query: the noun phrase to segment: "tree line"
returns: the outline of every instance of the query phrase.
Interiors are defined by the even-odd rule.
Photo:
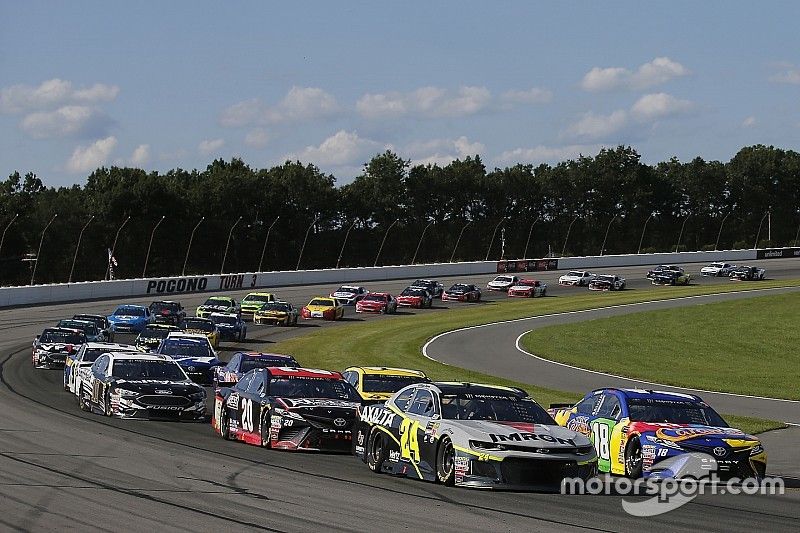
[[[743,148],[727,163],[696,158],[686,163],[674,158],[654,165],[644,164],[634,148],[622,146],[552,165],[521,164],[488,170],[478,155],[444,164],[413,165],[390,151],[375,155],[352,182],[337,187],[336,178],[311,164],[289,161],[271,168],[255,169],[239,159],[213,161],[205,170],[174,169],[164,173],[112,166],[95,169],[82,186],[46,187],[36,174],[14,172],[0,184],[0,284],[28,284],[35,264],[36,283],[74,281],[104,279],[109,249],[114,248],[116,279],[142,276],[147,261],[146,276],[162,276],[186,274],[220,272],[224,256],[226,272],[277,270],[396,264],[489,259],[600,254],[622,253],[743,248],[772,245],[795,245],[800,222],[800,153],[758,144]]]

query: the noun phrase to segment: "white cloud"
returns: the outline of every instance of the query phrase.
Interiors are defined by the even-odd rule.
[[[581,155],[592,154],[599,152],[603,145],[597,144],[591,145],[579,145],[555,146],[536,145],[538,146],[527,148],[518,148],[502,152],[495,160],[499,164],[512,164],[522,162],[536,163],[547,162],[557,162],[569,159],[574,159]]]
[[[532,104],[547,103],[552,100],[552,92],[548,90],[539,88],[532,88],[528,90],[510,90],[504,93],[501,98],[504,102],[509,103]]]
[[[768,79],[773,82],[787,84],[800,85],[800,68],[797,67],[790,63],[782,62],[774,65],[781,70],[773,75]]]
[[[618,110],[608,115],[597,114],[590,112],[584,114],[580,120],[570,126],[566,132],[574,137],[597,138],[601,138],[616,132],[623,128],[627,121],[627,112],[624,110]]]
[[[132,154],[129,160],[130,164],[138,167],[142,167],[147,164],[150,160],[150,146],[147,144],[142,144],[137,147]]]
[[[446,165],[457,159],[462,159],[469,156],[481,155],[485,151],[485,146],[479,142],[470,142],[467,137],[462,136],[456,139],[436,139],[425,141],[412,143],[404,147],[400,151],[406,156],[411,158],[413,165],[424,165],[431,164]]]
[[[622,67],[611,67],[605,68],[595,67],[585,74],[581,82],[581,86],[584,90],[593,92],[610,90],[622,88],[638,90],[663,84],[672,79],[688,75],[690,71],[681,64],[666,57],[658,57],[649,62],[643,64],[634,72]]]
[[[656,93],[645,95],[638,99],[632,107],[631,112],[633,116],[640,120],[652,120],[675,114],[683,113],[691,109],[692,105],[691,101],[679,99],[666,93]]]
[[[375,119],[398,117],[409,115],[428,118],[468,116],[474,114],[486,108],[491,100],[491,93],[484,87],[464,86],[455,91],[430,86],[420,88],[409,93],[393,92],[378,94],[365,94],[356,102],[356,109],[364,118]]]
[[[298,160],[314,164],[318,166],[340,166],[361,163],[377,151],[386,148],[386,146],[372,140],[359,137],[357,133],[341,130],[326,139],[318,146],[308,146],[298,152],[288,154],[282,159],[287,160]]]
[[[0,112],[12,114],[50,109],[68,104],[93,104],[115,100],[119,92],[119,87],[99,83],[87,88],[74,89],[71,82],[55,78],[43,82],[36,87],[21,84],[8,87],[0,90]]]
[[[256,148],[262,148],[266,146],[272,138],[265,129],[261,128],[257,128],[248,132],[244,139],[245,145]]]
[[[110,154],[117,145],[117,140],[114,136],[110,136],[103,139],[100,139],[88,146],[78,146],[73,153],[65,165],[69,171],[74,173],[91,171],[105,164]]]
[[[96,108],[84,106],[73,106],[60,107],[53,111],[44,111],[31,113],[25,116],[20,123],[20,128],[27,134],[36,139],[55,137],[72,136],[97,137],[106,134],[108,127],[112,122],[106,114]]]
[[[746,118],[743,121],[741,126],[746,128],[751,127],[755,125],[757,121],[755,116],[750,116]]]
[[[209,155],[219,150],[225,145],[225,141],[222,139],[215,139],[211,140],[204,140],[198,144],[198,151],[203,155]]]
[[[319,88],[305,88],[296,86],[291,88],[287,94],[280,102],[273,106],[266,105],[259,99],[255,98],[239,102],[223,110],[219,119],[221,125],[227,127],[238,127],[313,120],[332,116],[339,112],[340,107],[333,96]]]

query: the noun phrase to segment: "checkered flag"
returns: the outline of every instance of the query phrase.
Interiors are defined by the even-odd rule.
[[[114,257],[111,249],[108,249],[108,261],[109,279],[112,280],[114,279],[114,269],[118,264],[117,260]]]

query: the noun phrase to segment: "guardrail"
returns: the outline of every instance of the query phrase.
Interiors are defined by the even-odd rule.
[[[800,248],[781,248],[777,249],[740,250],[592,256],[503,261],[487,261],[331,269],[225,274],[86,282],[0,288],[0,308],[40,304],[152,295],[156,297],[168,296],[177,294],[312,284],[378,281],[419,277],[430,277],[544,270],[591,268],[719,261],[742,261],[773,258],[800,257]]]

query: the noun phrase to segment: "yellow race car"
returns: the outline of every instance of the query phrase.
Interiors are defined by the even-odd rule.
[[[240,312],[243,320],[251,319],[254,317],[254,313],[264,305],[269,302],[274,302],[278,300],[273,293],[254,292],[246,295],[240,302]]]
[[[287,302],[270,302],[262,305],[259,309],[254,312],[253,319],[255,324],[268,324],[288,326],[293,326],[297,324],[299,313],[297,309]]]
[[[430,381],[424,372],[417,370],[381,367],[349,367],[343,373],[344,379],[354,387],[365,402],[383,402],[389,399],[394,393],[411,384]]]
[[[310,319],[314,318],[326,320],[336,320],[342,318],[344,313],[344,308],[335,298],[329,297],[315,297],[305,306],[301,310],[301,317],[305,319]]]
[[[187,333],[193,333],[206,335],[214,349],[218,348],[220,340],[219,331],[216,325],[211,319],[196,317],[186,317],[179,325],[179,329]]]

